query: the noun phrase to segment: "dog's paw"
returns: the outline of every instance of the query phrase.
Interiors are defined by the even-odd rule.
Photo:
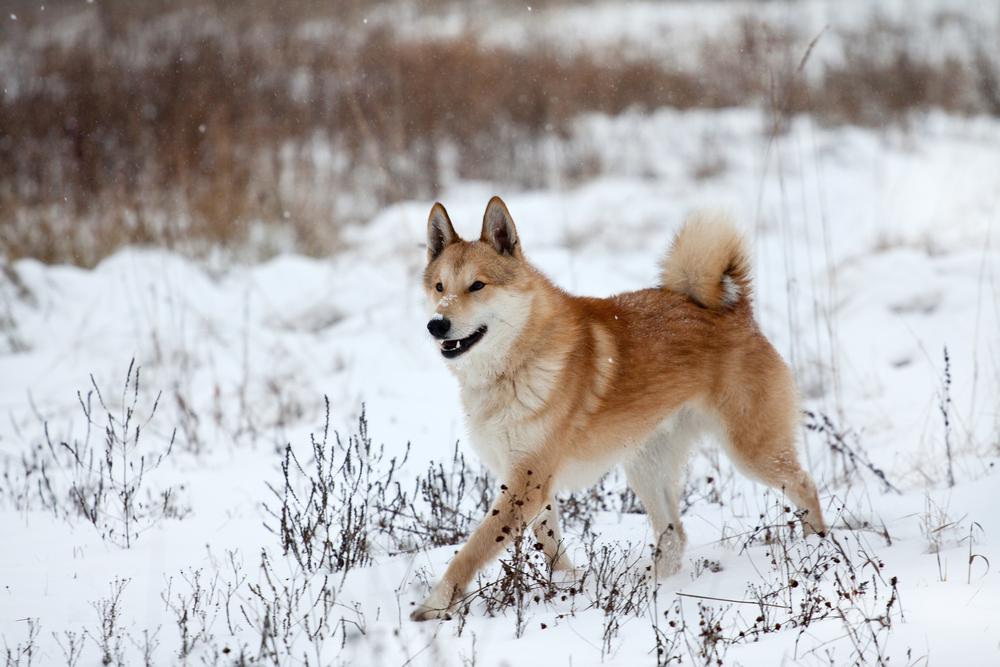
[[[435,608],[428,606],[426,602],[417,607],[410,615],[410,619],[416,622],[420,622],[432,620],[452,620],[450,609]]]
[[[808,537],[815,535],[820,538],[824,538],[828,535],[829,531],[822,522],[818,522],[818,527],[804,519],[802,524],[803,530],[803,537]]]
[[[443,581],[433,589],[431,593],[410,615],[410,620],[418,622],[433,620],[451,620],[455,608],[454,601],[457,596],[457,588]]]

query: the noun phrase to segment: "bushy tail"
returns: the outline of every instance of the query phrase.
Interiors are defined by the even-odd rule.
[[[716,213],[698,213],[690,215],[675,238],[662,264],[661,275],[663,287],[686,295],[702,306],[714,309],[728,308],[750,298],[751,293],[749,260],[742,237],[735,229],[727,216]]]

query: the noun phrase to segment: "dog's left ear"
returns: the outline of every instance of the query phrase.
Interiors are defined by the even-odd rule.
[[[480,240],[490,244],[500,254],[506,254],[516,258],[520,257],[520,245],[515,225],[505,204],[500,197],[494,196],[490,201],[484,214],[483,223]]]

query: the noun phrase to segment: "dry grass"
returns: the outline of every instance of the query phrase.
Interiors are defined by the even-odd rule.
[[[747,20],[736,25],[731,36],[704,44],[696,71],[660,61],[586,54],[563,56],[541,46],[523,51],[486,47],[473,35],[430,41],[412,41],[381,29],[357,30],[363,12],[385,8],[386,2],[289,3],[201,1],[134,3],[117,0],[80,8],[79,3],[55,2],[43,12],[25,2],[18,20],[0,23],[0,59],[6,71],[0,113],[0,243],[8,260],[26,256],[90,266],[123,244],[161,244],[199,255],[217,247],[267,254],[284,248],[319,255],[337,248],[340,225],[368,218],[381,206],[405,198],[430,197],[455,178],[478,178],[529,186],[545,182],[545,148],[552,141],[571,142],[570,122],[584,112],[618,113],[628,108],[714,108],[752,104],[770,109],[777,121],[808,111],[829,122],[875,125],[898,122],[915,110],[941,108],[957,112],[1000,113],[997,66],[985,46],[969,61],[932,62],[914,53],[898,27],[877,23],[858,34],[840,64],[825,66],[820,77],[804,77],[797,69],[811,37]]]

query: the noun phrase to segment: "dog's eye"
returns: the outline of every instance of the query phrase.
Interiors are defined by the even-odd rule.
[[[435,288],[437,292],[443,292],[443,285],[441,282],[437,282],[439,283],[436,283]]]
[[[482,289],[486,286],[482,281],[475,281],[469,288],[469,292],[474,292]]]

